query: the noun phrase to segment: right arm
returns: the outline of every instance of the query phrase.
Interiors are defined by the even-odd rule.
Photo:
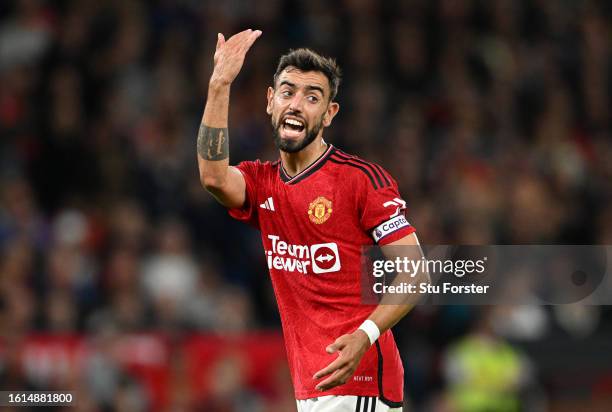
[[[199,129],[197,141],[198,164],[201,183],[220,203],[229,208],[235,208],[243,206],[246,197],[245,190],[246,185],[244,178],[239,170],[229,165],[228,115],[229,105],[230,86],[242,67],[245,55],[256,39],[261,35],[261,31],[246,30],[233,36],[226,41],[222,34],[218,34],[218,39],[214,59],[214,68],[209,83],[208,95],[202,121]]]

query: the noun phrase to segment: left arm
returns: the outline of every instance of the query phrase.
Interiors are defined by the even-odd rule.
[[[361,328],[351,333],[341,336],[332,344],[327,347],[326,351],[331,354],[337,352],[339,357],[314,375],[315,380],[331,374],[327,379],[317,384],[316,389],[324,391],[346,383],[354,373],[361,359],[371,344],[369,336]],[[413,308],[416,302],[412,301],[401,304],[386,304],[381,302],[367,319],[376,324],[381,335],[393,326]],[[389,246],[418,246],[412,249],[419,250],[418,256],[410,256],[411,259],[420,259],[422,254],[416,234],[413,233],[387,245]],[[409,279],[409,283],[416,284],[423,282],[429,282],[429,273],[422,271]]]

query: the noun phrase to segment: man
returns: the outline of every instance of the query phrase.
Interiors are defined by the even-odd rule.
[[[299,412],[348,411],[400,411],[403,400],[403,367],[390,329],[411,309],[411,304],[370,306],[361,304],[360,276],[361,248],[365,245],[419,245],[414,230],[404,217],[405,203],[399,195],[396,182],[379,166],[344,153],[323,140],[323,129],[330,126],[340,107],[334,100],[340,80],[340,72],[334,61],[305,49],[294,50],[281,58],[272,86],[267,91],[267,112],[271,117],[275,142],[280,151],[280,159],[274,162],[249,161],[229,167],[228,140],[228,114],[230,86],[240,71],[247,51],[260,35],[261,31],[246,30],[226,40],[221,33],[218,37],[206,105],[198,137],[198,163],[202,184],[236,219],[250,223],[261,230],[265,253],[280,313]]]

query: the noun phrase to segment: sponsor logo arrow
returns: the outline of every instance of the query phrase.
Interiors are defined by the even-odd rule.
[[[335,257],[334,256],[327,254],[323,255],[321,255],[315,258],[317,261],[322,262],[326,262],[331,260]]]

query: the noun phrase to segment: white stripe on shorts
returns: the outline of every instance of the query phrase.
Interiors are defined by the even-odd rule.
[[[297,408],[297,412],[402,412],[402,408],[391,408],[376,397],[356,396],[339,396],[330,395],[302,400],[296,400]]]

